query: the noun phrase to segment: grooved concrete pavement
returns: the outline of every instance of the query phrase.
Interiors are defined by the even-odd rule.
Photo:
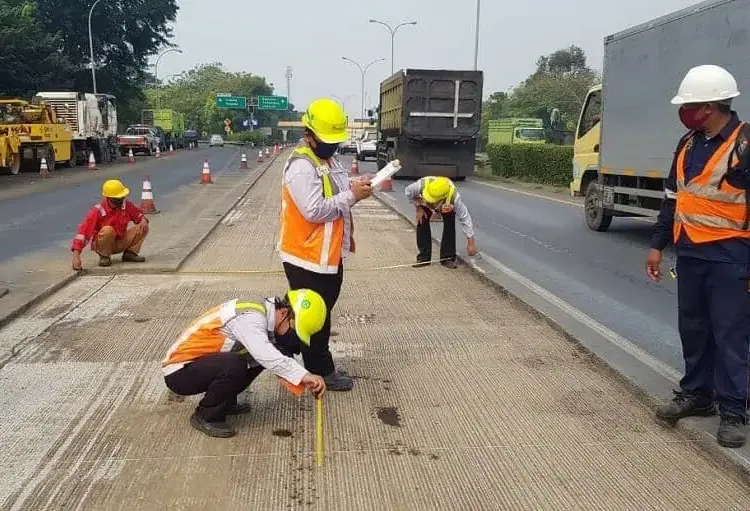
[[[353,375],[358,383],[353,393],[327,394],[325,409],[327,459],[324,468],[314,467],[312,398],[294,399],[268,374],[263,374],[243,397],[254,406],[252,414],[231,419],[240,433],[229,440],[211,439],[191,429],[187,421],[196,399],[172,400],[161,379],[158,362],[183,327],[201,311],[225,299],[282,293],[286,285],[273,249],[278,213],[280,165],[278,161],[184,267],[187,272],[168,275],[110,275],[79,279],[0,331],[1,347],[25,337],[29,339],[0,373],[0,502],[3,509],[319,509],[323,510],[408,509],[639,509],[747,509],[750,504],[750,484],[702,452],[701,446],[653,421],[651,412],[577,348],[533,314],[483,284],[466,269],[451,271],[438,267],[374,270],[378,266],[412,262],[414,253],[412,229],[373,199],[354,208],[358,254],[351,260],[340,302],[333,311],[334,329],[332,348],[340,368]],[[199,274],[206,271],[260,269],[260,274]]]

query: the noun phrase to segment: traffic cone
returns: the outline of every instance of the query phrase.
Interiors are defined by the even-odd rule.
[[[210,168],[208,161],[209,160],[205,160],[202,170],[200,184],[213,184]]]
[[[145,214],[156,214],[160,212],[155,206],[153,193],[152,186],[150,180],[150,176],[145,176],[143,183],[140,210]]]
[[[352,162],[352,164],[350,170],[350,174],[351,176],[355,176],[359,173],[358,164],[357,160],[355,158]]]
[[[132,148],[130,148],[128,154],[128,162],[132,164],[135,163],[135,157]]]
[[[270,153],[270,151],[268,147],[266,147],[265,150],[265,154],[267,157]]]
[[[279,151],[279,149],[278,145],[274,145],[273,153],[274,155],[278,155]]]
[[[174,148],[172,144],[170,144],[169,148],[169,152],[172,153],[174,152]]]
[[[380,191],[383,192],[392,192],[393,190],[392,179],[390,178],[386,178],[380,185]]]
[[[42,158],[40,163],[40,167],[39,174],[41,178],[48,178],[52,176],[50,175],[46,158]]]
[[[161,156],[160,148],[157,145],[155,155],[156,158],[160,158]]]
[[[89,155],[88,168],[89,170],[93,171],[98,170],[96,163],[95,157],[93,151],[91,151]]]
[[[264,151],[260,150],[259,151],[257,162],[260,163],[264,162],[263,161],[263,152]]]
[[[239,169],[246,169],[248,168],[248,164],[247,159],[245,153],[242,153],[240,161]]]

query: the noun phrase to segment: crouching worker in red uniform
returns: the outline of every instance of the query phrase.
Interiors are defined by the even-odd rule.
[[[271,297],[259,302],[245,302],[235,299],[212,308],[192,323],[172,346],[162,364],[166,386],[177,395],[193,395],[205,393],[189,421],[193,427],[209,436],[227,438],[237,433],[226,422],[226,415],[235,415],[250,412],[248,404],[238,404],[237,396],[248,387],[265,368],[295,386],[303,385],[319,397],[327,388],[322,377],[310,373],[290,356],[301,352],[300,342],[309,347],[311,337],[323,328],[327,312],[325,303],[319,294],[309,289],[288,291],[284,298]]]
[[[77,271],[82,270],[81,252],[91,240],[91,248],[100,255],[99,265],[104,267],[111,266],[111,255],[122,253],[122,262],[144,262],[145,258],[139,254],[142,244],[148,233],[148,220],[139,208],[125,198],[131,193],[120,180],[107,180],[102,187],[103,200],[91,208],[82,222],[79,226],[71,247],[73,253],[72,262],[72,268]],[[133,222],[134,226],[128,227],[129,222]]]

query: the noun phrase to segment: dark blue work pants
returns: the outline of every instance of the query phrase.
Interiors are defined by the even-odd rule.
[[[715,262],[688,257],[677,257],[679,328],[685,365],[685,375],[679,383],[683,391],[715,397],[721,413],[746,417],[750,359],[750,293],[749,289],[750,265],[744,264]]]

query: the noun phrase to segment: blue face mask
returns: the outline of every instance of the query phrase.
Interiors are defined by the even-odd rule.
[[[312,150],[318,158],[327,160],[333,156],[338,148],[339,144],[327,144],[316,140],[316,147]]]

